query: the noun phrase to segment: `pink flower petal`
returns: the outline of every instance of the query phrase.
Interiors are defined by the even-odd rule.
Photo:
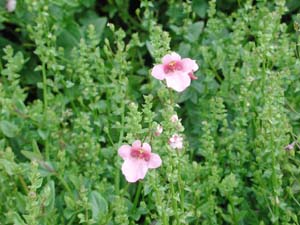
[[[173,52],[170,54],[165,55],[162,59],[163,64],[167,64],[171,62],[172,61],[177,61],[181,60],[181,56],[175,52]]]
[[[157,79],[159,80],[163,80],[165,78],[165,74],[163,65],[161,64],[157,65],[155,65],[151,72],[151,75]]]
[[[191,79],[187,73],[177,71],[171,74],[171,75],[166,77],[166,80],[167,86],[173,89],[178,92],[180,92],[184,91],[189,85],[190,87]]]
[[[142,149],[148,152],[151,152],[151,146],[147,143],[143,143]]]
[[[183,67],[183,71],[186,72],[194,72],[198,70],[198,66],[195,60],[193,60],[189,58],[185,58],[181,60]]]
[[[138,149],[142,147],[142,144],[140,140],[137,140],[133,142],[132,146],[134,149]]]
[[[152,169],[160,167],[162,163],[162,161],[159,155],[154,153],[151,153],[151,157],[149,161],[148,162],[148,168],[151,168]]]
[[[127,181],[132,183],[144,178],[148,170],[147,164],[148,163],[143,160],[139,159],[130,158],[125,160],[122,166],[122,172],[125,177]]]
[[[123,145],[118,149],[118,153],[121,158],[125,160],[126,159],[130,157],[131,147],[132,146],[127,145]]]
[[[163,127],[159,124],[157,127],[155,132],[154,133],[155,136],[160,136],[161,135],[163,131]]]
[[[182,149],[183,147],[183,138],[177,134],[174,134],[169,140],[169,146],[170,144],[171,148],[176,149],[176,148],[178,149]]]

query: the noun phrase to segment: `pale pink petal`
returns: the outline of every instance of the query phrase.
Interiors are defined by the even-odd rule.
[[[174,134],[169,140],[169,144],[171,147],[172,148],[177,149],[175,148],[179,149],[182,149],[183,147],[183,138],[180,136],[176,134]]]
[[[6,7],[6,8],[8,12],[12,12],[16,9],[17,1],[15,0],[7,0]]]
[[[175,52],[173,52],[170,54],[165,55],[162,59],[162,61],[164,65],[170,63],[172,61],[177,61],[181,60],[181,56]]]
[[[181,60],[183,67],[183,71],[186,72],[192,72],[192,71],[194,72],[198,70],[198,66],[195,60],[193,60],[189,58],[185,58]]]
[[[177,115],[175,114],[171,116],[171,119],[170,117],[171,122],[176,123],[179,119]]]
[[[139,180],[144,178],[148,170],[147,162],[144,161],[144,160],[132,158],[130,158],[125,160],[122,166],[122,172],[128,182],[135,182]]]
[[[181,92],[184,91],[189,85],[190,87],[191,79],[188,74],[189,73],[179,72],[181,71],[177,71],[171,74],[171,75],[166,77],[166,80],[167,86],[173,89],[178,92]]]
[[[140,140],[137,140],[133,142],[132,147],[135,148],[135,149],[143,147],[142,146],[142,144]]]
[[[154,153],[151,153],[151,157],[149,161],[148,162],[148,168],[152,169],[160,167],[162,163],[162,161],[159,155]]]
[[[160,136],[163,131],[163,127],[160,125],[158,125],[155,132],[154,131],[155,136]]]
[[[182,141],[178,141],[176,144],[176,148],[181,149],[183,148],[183,142]]]
[[[164,69],[162,64],[158,64],[160,65],[155,65],[152,70],[151,73],[152,76],[159,80],[163,80],[165,78],[165,74]]]
[[[151,146],[147,143],[143,143],[142,149],[146,151],[147,152],[151,152]]]
[[[126,145],[122,145],[118,150],[118,152],[119,156],[125,160],[126,159],[129,157],[130,157],[131,147],[132,146]]]

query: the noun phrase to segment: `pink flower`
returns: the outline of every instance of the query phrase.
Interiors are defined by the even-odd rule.
[[[158,125],[154,134],[156,135],[154,136],[160,136],[163,131],[163,127],[160,125]]]
[[[197,79],[197,78],[194,74],[195,71],[198,70],[198,66],[196,63],[196,61],[189,58],[185,58],[181,59],[181,56],[174,52],[170,54],[165,55],[162,59],[162,64],[155,65],[151,72],[152,76],[159,80],[164,80],[165,78],[167,86],[173,89],[178,92],[182,92],[184,90],[189,86],[190,86],[191,80]]]
[[[169,140],[169,142],[168,142],[171,147],[171,148],[176,149],[176,148],[178,149],[182,149],[183,147],[183,138],[177,134],[174,134]]]
[[[285,150],[293,150],[295,146],[295,144],[298,142],[293,141],[295,142],[293,142],[290,144],[286,146],[285,145]]]
[[[118,155],[124,159],[124,162],[122,166],[122,172],[128,182],[135,182],[139,180],[144,178],[149,168],[150,169],[154,169],[159,167],[162,163],[162,161],[159,155],[154,153],[151,153],[151,147],[148,143],[144,143],[142,144],[140,140],[137,140],[133,142],[132,146],[126,145],[122,145],[118,150]]]
[[[15,10],[17,2],[16,0],[7,0],[6,7],[7,11],[9,12],[13,12]]]
[[[173,115],[172,115],[170,119],[172,123],[175,123],[179,120],[177,115],[175,114]]]

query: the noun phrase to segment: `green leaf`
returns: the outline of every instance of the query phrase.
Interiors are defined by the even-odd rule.
[[[21,153],[27,158],[31,160],[43,160],[43,158],[41,154],[40,153],[28,151],[22,150]]]
[[[5,147],[5,139],[0,139],[0,150],[4,149]]]
[[[187,35],[185,36],[187,40],[189,40],[191,42],[196,42],[198,39],[203,30],[204,24],[203,20],[198,22],[194,23],[189,26]]]
[[[100,39],[101,37],[107,22],[107,18],[105,17],[100,17],[93,11],[88,11],[84,17],[80,19],[80,22],[83,26],[83,30],[87,30],[88,26],[90,25],[94,25],[95,29],[95,33],[97,37],[98,38]]]
[[[89,202],[91,206],[92,210],[92,216],[93,220],[98,221],[99,221],[100,218],[108,212],[108,206],[106,201],[99,192],[95,191],[92,191],[89,197]]]
[[[4,168],[7,174],[11,176],[11,174],[12,176],[17,169],[17,165],[13,162],[11,162],[9,161],[4,159],[0,159],[0,163]]]
[[[8,121],[4,121],[6,120],[0,122],[0,129],[5,136],[11,138],[15,137],[17,135],[18,131],[19,131],[17,126],[14,124]]]
[[[47,208],[47,212],[48,212],[54,209],[55,197],[55,185],[53,180],[50,180],[44,188],[43,191],[46,195],[47,197],[46,201],[44,203]]]
[[[81,36],[80,28],[78,24],[74,22],[73,22],[71,23],[70,23],[63,29],[58,37],[57,42],[59,46],[63,46],[67,51],[70,51],[73,47],[77,46],[79,42],[82,35]]]
[[[95,0],[81,0],[81,4],[82,4],[86,7],[90,7],[94,5],[95,4]]]
[[[183,42],[181,42],[179,46],[178,52],[181,56],[185,56],[188,57],[189,55],[189,53],[191,49],[191,45]]]
[[[14,212],[13,213],[13,217],[12,215],[13,219],[13,224],[16,225],[25,225],[25,223],[18,213]]]
[[[48,136],[48,131],[44,131],[40,129],[37,130],[37,131],[39,135],[42,139],[42,140],[46,140]]]
[[[208,1],[206,0],[193,0],[192,2],[192,6],[193,10],[199,17],[204,18],[205,18],[207,9],[208,9]]]

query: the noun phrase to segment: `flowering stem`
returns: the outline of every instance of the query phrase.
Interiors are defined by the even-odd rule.
[[[229,202],[232,209],[232,219],[234,222],[234,224],[238,224],[238,219],[237,221],[235,209],[233,201],[231,197],[229,197]]]
[[[177,203],[175,198],[175,194],[173,182],[171,182],[171,186],[172,202],[173,208],[175,215],[176,220],[176,224],[179,224],[179,218],[178,214]]]
[[[184,211],[184,191],[182,183],[181,174],[181,163],[179,162],[177,166],[178,172],[178,185],[180,196],[180,200],[181,210]],[[180,159],[179,154],[180,154],[178,150],[177,153],[178,160]]]
[[[47,95],[47,83],[45,63],[43,63],[42,66],[42,70],[43,86],[43,94],[44,108],[46,109],[48,104]]]
[[[23,188],[27,195],[28,194],[29,190],[27,186],[25,180],[24,182],[24,178],[20,175],[18,175],[18,177]]]
[[[57,172],[56,175],[57,177],[61,183],[69,193],[72,193],[72,191],[68,184],[67,183],[62,176],[60,176]]]
[[[122,128],[119,135],[119,139],[118,146],[120,146],[123,140],[124,135],[124,131],[125,115],[125,101],[124,99],[121,104],[121,110],[122,114],[121,115],[121,126]],[[120,170],[118,169],[116,173],[115,180],[115,189],[117,194],[119,194],[120,184]],[[111,142],[112,142],[112,139],[108,131],[108,136]],[[126,94],[126,89],[124,93],[124,98],[125,100]],[[127,87],[127,83],[126,81],[126,85]]]
[[[135,196],[132,209],[131,211],[134,212],[137,206],[137,205],[140,195],[142,187],[142,182],[140,181],[139,180],[137,190]]]
[[[47,108],[48,104],[47,89],[47,80],[46,71],[46,67],[45,63],[42,63],[42,70],[43,86],[43,95],[44,111],[44,115],[47,119]],[[45,144],[45,156],[46,160],[49,160],[49,151],[48,142],[48,138],[46,138],[45,142],[44,146]]]
[[[171,89],[169,89],[170,105],[173,105],[174,103],[174,98],[173,93]]]
[[[118,168],[116,173],[115,180],[115,189],[117,196],[119,194],[119,190],[120,178],[120,171]]]
[[[163,225],[168,225],[168,222],[165,212],[163,212]]]

